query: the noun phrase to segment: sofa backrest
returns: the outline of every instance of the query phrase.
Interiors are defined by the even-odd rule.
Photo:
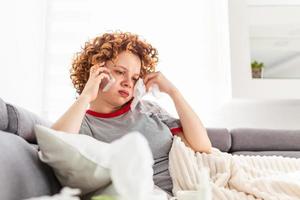
[[[208,136],[211,141],[213,147],[217,148],[222,151],[224,152],[228,152],[230,150],[231,146],[231,136],[229,132],[226,128],[207,128],[207,132]]]
[[[273,129],[266,129],[244,128],[239,128],[230,130],[232,141],[230,152],[243,151],[300,151],[300,130],[295,130]]]

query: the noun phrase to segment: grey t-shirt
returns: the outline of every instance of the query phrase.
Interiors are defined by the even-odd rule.
[[[80,133],[83,134],[89,135],[101,141],[109,143],[119,138],[132,131],[138,131],[147,139],[153,155],[154,161],[153,169],[154,173],[153,179],[155,184],[164,190],[171,194],[173,184],[169,172],[169,153],[172,143],[173,135],[182,130],[180,120],[173,117],[169,114],[157,104],[151,101],[145,101],[139,102],[133,111],[130,110],[130,102],[126,104],[120,109],[109,114],[99,113],[89,110],[85,114],[83,121],[81,125]]]

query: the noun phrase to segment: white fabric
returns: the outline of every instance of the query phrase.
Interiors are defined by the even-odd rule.
[[[239,156],[221,152],[214,148],[212,154],[200,153],[196,153],[186,146],[178,137],[174,137],[173,144],[170,153],[170,172],[173,182],[173,193],[182,190],[196,190],[196,185],[201,182],[198,175],[204,167],[210,168],[210,182],[212,189],[213,199],[220,200],[235,199],[239,200],[248,199],[258,199],[271,200],[278,199],[293,200],[300,199],[300,159],[292,158],[287,158],[276,156]]]
[[[39,154],[40,159],[51,166],[62,185],[81,189],[83,194],[99,189],[112,181],[118,195],[122,196],[122,200],[148,200],[148,198],[153,192],[154,187],[153,178],[153,170],[152,166],[154,162],[151,151],[146,139],[139,132],[131,132],[109,144],[97,140],[87,135],[67,133],[61,131],[57,131],[40,125],[36,125],[35,129],[37,140],[41,150]]]

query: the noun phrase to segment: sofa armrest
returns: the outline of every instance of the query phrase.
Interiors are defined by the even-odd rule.
[[[51,168],[46,165],[39,160],[37,150],[22,138],[16,135],[2,131],[0,131],[0,164],[0,199],[21,199],[45,195],[52,195],[58,192],[61,188],[61,187],[54,174]]]
[[[5,130],[7,129],[8,125],[8,117],[6,105],[4,101],[0,98],[0,130],[6,131]]]
[[[23,138],[27,141],[31,143],[37,143],[34,131],[34,125],[38,124],[49,127],[52,124],[48,121],[43,119],[36,114],[25,109],[21,107],[7,103],[6,105],[7,109],[8,117],[8,126],[6,131],[12,133],[16,134]]]

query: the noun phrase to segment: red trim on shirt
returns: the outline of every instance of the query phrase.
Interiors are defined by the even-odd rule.
[[[106,118],[110,118],[114,117],[119,116],[129,111],[130,109],[130,107],[132,100],[131,100],[122,107],[119,109],[111,113],[101,113],[90,110],[90,109],[86,111],[86,113],[96,117]]]
[[[183,132],[183,131],[182,127],[179,127],[175,128],[171,128],[170,130],[174,136],[175,135],[179,133],[179,132]]]

